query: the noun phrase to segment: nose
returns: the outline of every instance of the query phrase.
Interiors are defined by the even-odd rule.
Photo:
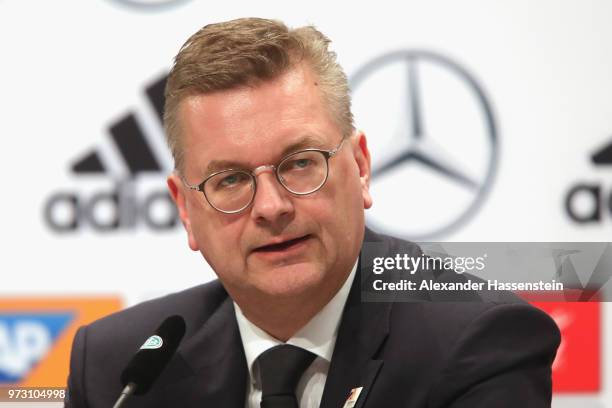
[[[275,176],[273,169],[269,169],[260,172],[256,175],[257,183],[257,190],[253,202],[251,212],[251,216],[255,221],[260,223],[265,222],[275,223],[284,219],[290,218],[294,211],[293,203],[291,199],[290,194],[278,181]]]

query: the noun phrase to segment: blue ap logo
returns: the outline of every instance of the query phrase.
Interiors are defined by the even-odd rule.
[[[59,334],[70,324],[74,317],[73,313],[31,314],[14,314],[0,314],[0,385],[4,383],[18,383],[25,379],[34,366],[41,361],[50,350]]]

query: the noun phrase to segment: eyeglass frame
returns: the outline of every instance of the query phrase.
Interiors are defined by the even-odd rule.
[[[312,194],[320,190],[326,183],[329,177],[329,160],[337,155],[347,138],[343,137],[338,146],[333,149],[329,150],[314,148],[309,148],[300,150],[290,153],[282,158],[276,165],[261,165],[251,170],[231,168],[214,172],[206,177],[201,183],[193,185],[187,182],[183,175],[179,176],[186,187],[192,190],[201,192],[210,206],[214,209],[225,214],[236,214],[241,212],[248,208],[254,201],[257,190],[257,176],[268,169],[272,170],[278,182],[285,190],[294,195],[301,196]],[[287,160],[291,157],[305,152],[319,152],[325,157],[326,167],[326,172],[325,177],[319,186],[309,192],[301,193],[295,192],[289,189],[283,182],[278,172],[278,168]],[[252,181],[252,187],[253,191],[251,198],[247,204],[238,210],[228,211],[222,210],[213,205],[205,192],[204,185],[208,180],[217,175],[226,172],[241,172],[250,176]]]

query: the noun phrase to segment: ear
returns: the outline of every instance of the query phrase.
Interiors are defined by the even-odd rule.
[[[367,209],[372,206],[372,199],[369,190],[369,186],[371,175],[371,159],[367,144],[366,135],[361,131],[355,131],[352,137],[354,157],[358,166],[362,193],[364,204],[364,208]]]
[[[174,171],[167,179],[167,183],[170,194],[177,208],[179,216],[187,233],[189,247],[194,251],[198,251],[199,249],[197,242],[192,232],[188,208],[187,207],[185,192],[185,188],[179,175]]]

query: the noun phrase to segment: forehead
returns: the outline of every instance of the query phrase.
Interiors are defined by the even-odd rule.
[[[306,139],[316,145],[311,147],[332,148],[340,139],[340,132],[330,115],[323,101],[316,77],[306,65],[300,65],[273,80],[265,82],[255,87],[243,87],[201,95],[191,96],[182,101],[179,110],[182,132],[182,144],[184,148],[184,159],[186,171],[203,172],[213,160],[220,160],[240,163],[246,166],[256,166],[274,161],[291,146],[299,143]]]

